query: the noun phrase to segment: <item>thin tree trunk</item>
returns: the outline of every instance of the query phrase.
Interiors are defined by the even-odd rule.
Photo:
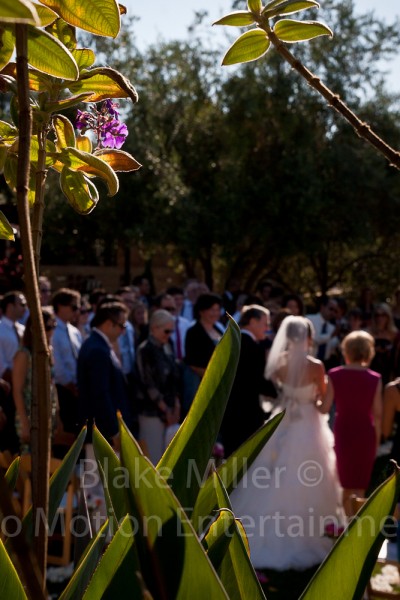
[[[19,111],[19,148],[17,182],[17,204],[21,237],[25,282],[32,323],[33,337],[33,359],[32,363],[33,375],[31,417],[32,474],[33,515],[35,552],[42,576],[42,586],[44,590],[46,581],[47,539],[48,493],[50,444],[49,439],[50,390],[49,354],[40,306],[37,272],[34,259],[28,199],[28,193],[30,158],[30,144],[32,121],[30,108],[27,61],[27,26],[16,25],[17,75]],[[41,514],[43,518],[35,518]]]

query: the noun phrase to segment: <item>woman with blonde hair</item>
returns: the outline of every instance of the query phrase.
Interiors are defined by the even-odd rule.
[[[370,480],[381,433],[382,399],[382,383],[380,374],[368,368],[374,356],[374,339],[369,333],[361,330],[351,332],[342,341],[342,351],[346,365],[331,369],[328,373],[329,378],[327,392],[320,408],[321,412],[329,412],[334,401],[336,409],[334,428],[335,449],[340,482],[343,488],[343,505],[347,515],[352,516],[351,496],[364,497]]]

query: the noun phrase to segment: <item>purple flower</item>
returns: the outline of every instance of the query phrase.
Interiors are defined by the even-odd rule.
[[[115,109],[119,108],[119,104],[113,103],[111,99],[106,99],[103,104],[102,111],[112,116],[117,117],[119,116],[119,112]]]
[[[78,110],[77,112],[77,116],[75,122],[75,127],[79,130],[84,130],[91,126],[89,122],[93,120],[93,116],[90,113],[86,111],[82,111]]]
[[[102,146],[105,147],[114,148],[118,149],[122,147],[128,134],[127,125],[115,119],[112,120],[102,126],[101,141]]]

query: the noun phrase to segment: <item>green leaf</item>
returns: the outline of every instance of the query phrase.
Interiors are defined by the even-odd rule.
[[[274,27],[274,32],[280,40],[289,43],[293,43],[301,41],[306,41],[320,36],[327,35],[331,37],[333,36],[332,30],[324,24],[318,22],[304,21],[297,21],[288,19],[284,19],[277,22]]]
[[[40,27],[46,27],[53,23],[57,18],[57,14],[53,11],[46,7],[41,4],[33,3],[38,15],[40,22]]]
[[[67,167],[64,167],[61,172],[60,183],[62,191],[75,211],[83,215],[89,214],[95,207],[99,199],[97,188],[84,173],[73,171]]]
[[[76,80],[79,75],[78,68],[72,55],[67,48],[51,35],[45,31],[28,26],[28,59],[30,64],[38,70],[52,76],[68,80]]]
[[[2,211],[0,211],[0,239],[2,239],[10,241],[15,241],[15,239],[14,230],[11,225]]]
[[[268,50],[270,46],[270,41],[266,32],[257,28],[249,31],[241,35],[228,50],[223,59],[222,64],[224,66],[248,62],[256,60],[265,54]]]
[[[0,138],[1,142],[7,145],[12,145],[15,141],[18,135],[18,129],[14,126],[4,121],[0,121]]]
[[[39,141],[37,135],[33,135],[31,139],[30,157],[31,167],[33,166],[35,171],[37,167],[39,156]],[[46,157],[45,166],[49,167],[53,165],[55,161],[56,145],[50,140],[46,140],[45,150],[46,152]],[[14,152],[18,153],[19,144],[17,143],[13,145]]]
[[[219,25],[240,26],[248,26],[253,24],[256,22],[253,15],[247,11],[236,11],[225,16],[212,24],[215,25]]]
[[[121,453],[121,463],[128,470],[130,486],[128,490],[130,513],[136,525],[136,542],[144,580],[154,597],[172,598],[176,600],[203,600],[207,598],[227,600],[227,596],[198,539],[182,507],[165,480],[146,457],[145,458],[136,442],[124,424],[120,419]]]
[[[272,8],[267,5],[262,12],[263,15],[270,18],[280,15],[287,14],[292,14],[306,9],[313,8],[318,8],[320,7],[319,3],[314,0],[281,0],[277,3],[274,3],[274,6]]]
[[[138,98],[136,90],[126,78],[118,72],[113,69],[106,67],[100,67],[91,70],[80,75],[79,80],[69,86],[70,91],[74,94],[92,92],[86,102],[97,102],[109,98],[130,98],[133,102],[137,102]]]
[[[284,412],[278,414],[271,419],[261,428],[256,432],[231,455],[224,464],[219,467],[217,472],[229,494],[234,487],[238,484],[278,426],[284,416]],[[219,505],[216,495],[214,483],[212,478],[207,478],[199,493],[192,516],[192,522],[196,530],[201,533],[213,512]]]
[[[90,94],[84,93],[82,94],[75,95],[64,99],[56,101],[46,101],[43,106],[43,111],[50,113],[54,113],[54,112],[68,109],[74,107],[82,102],[86,102]]]
[[[41,0],[42,4],[46,5],[57,13],[68,23],[74,26],[100,36],[106,36],[115,38],[118,34],[120,29],[120,14],[116,0],[102,0],[100,4],[97,0],[86,0],[83,2],[80,0]]]
[[[0,22],[11,23],[15,24],[15,23],[35,25],[39,25],[40,21],[36,10],[36,6],[31,2],[24,0],[2,0],[0,6]]]
[[[12,28],[4,27],[4,29],[0,29],[0,71],[8,64],[12,57],[14,51],[15,45],[15,36]]]
[[[247,2],[248,10],[255,13],[260,13],[262,8],[262,4],[261,0],[247,0]]]
[[[7,470],[5,474],[5,478],[10,488],[10,489],[14,490],[17,480],[19,472],[20,457],[16,457],[11,464]],[[1,214],[3,213],[0,213],[0,220],[1,218]]]
[[[31,68],[28,71],[29,85],[29,89],[33,91],[51,91],[53,83],[50,77]],[[10,63],[3,69],[2,74],[7,74],[15,79],[17,78],[16,65],[15,63]],[[13,121],[16,122],[14,119],[13,117]]]
[[[134,544],[134,533],[130,516],[126,515],[114,537],[105,551],[83,596],[83,600],[91,600],[94,598],[104,598],[107,590],[114,578],[117,574],[120,566],[130,551]],[[140,598],[140,585],[135,574],[138,570],[138,565],[132,562],[131,578],[120,581],[120,594],[113,597],[121,597]]]
[[[87,587],[92,575],[96,568],[102,555],[109,526],[108,520],[102,525],[95,538],[90,543],[86,549],[73,574],[66,587],[58,600],[81,600],[84,591]]]
[[[76,138],[76,147],[80,150],[91,154],[92,152],[92,143],[89,137],[85,135],[78,135]],[[110,166],[112,167],[111,163]]]
[[[1,539],[0,540],[0,598],[4,599],[21,600],[28,600],[23,587],[16,570],[9,556]]]
[[[336,543],[316,573],[301,597],[302,600],[312,600],[316,598],[329,598],[329,600],[341,600],[345,598],[361,598],[367,585],[384,539],[384,526],[387,515],[392,515],[399,495],[400,487],[400,472],[396,465],[396,472],[387,480],[377,488],[351,522],[349,526]],[[332,585],[333,574],[337,574],[334,578],[334,585]]]
[[[121,150],[111,149],[102,149],[94,152],[94,155],[100,158],[108,164],[114,171],[119,172],[129,172],[134,171],[140,169],[142,165],[135,160],[130,154]]]
[[[246,600],[250,598],[257,600],[265,600],[265,596],[253,568],[239,528],[240,525],[230,510],[222,509],[219,514],[217,519],[211,526],[205,540],[207,547],[207,553],[228,595],[230,600]]]
[[[231,319],[228,328],[220,342],[216,347],[191,407],[188,415],[170,444],[157,466],[161,473],[165,472],[172,489],[186,510],[190,510],[194,507],[198,493],[212,453],[212,449],[217,437],[228,400],[235,375],[240,351],[240,331],[236,323]]]
[[[66,147],[75,147],[76,143],[75,132],[72,124],[68,118],[62,115],[56,115],[53,119],[53,124],[55,131],[56,136],[55,145],[57,150],[60,151]]]
[[[75,28],[70,25],[60,18],[57,18],[54,22],[46,28],[46,31],[55,38],[62,44],[72,53],[76,50],[77,44],[76,33]]]
[[[74,470],[77,461],[81,452],[86,435],[86,427],[84,427],[64,458],[61,465],[55,472],[50,479],[49,488],[49,504],[48,521],[51,528],[56,516],[57,511]],[[22,521],[26,529],[28,539],[32,539],[33,533],[32,506]]]
[[[73,50],[72,54],[77,64],[80,71],[86,69],[90,67],[95,63],[96,57],[94,51],[88,48],[81,49],[77,49]]]
[[[119,522],[127,513],[128,509],[126,490],[129,484],[126,480],[126,472],[121,466],[120,461],[108,442],[101,434],[97,428],[93,426],[93,445],[97,461],[102,469],[105,477],[105,483],[104,487],[107,487],[112,503],[114,511]]]
[[[60,159],[64,165],[75,171],[83,171],[85,174],[100,177],[107,183],[109,196],[113,196],[118,192],[119,186],[119,182],[117,177],[112,168],[105,162],[95,156],[72,147],[67,147],[62,149]]]

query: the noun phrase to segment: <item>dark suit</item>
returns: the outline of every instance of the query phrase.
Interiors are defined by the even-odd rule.
[[[253,434],[264,423],[266,416],[260,405],[259,398],[260,393],[272,397],[276,397],[276,391],[272,383],[264,378],[264,374],[266,359],[264,346],[255,341],[248,333],[241,333],[241,348],[238,366],[234,382],[221,428],[222,439],[225,450],[225,455],[228,456]]]
[[[91,335],[84,342],[79,353],[78,362],[79,420],[81,425],[88,423],[88,435],[87,442],[91,442],[91,426],[94,421],[103,436],[109,439],[118,433],[118,422],[116,413],[119,409],[128,427],[132,426],[130,415],[126,380],[116,357],[104,338],[97,331],[92,331]]]

